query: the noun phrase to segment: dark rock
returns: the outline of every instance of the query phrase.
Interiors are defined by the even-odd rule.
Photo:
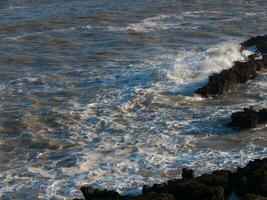
[[[263,68],[267,68],[267,62],[266,58],[261,60],[256,60],[245,62],[235,62],[234,66],[228,70],[224,70],[220,73],[211,75],[209,78],[207,85],[204,86],[196,90],[196,93],[201,95],[205,97],[222,95],[226,93],[235,89],[239,83],[246,83],[249,79],[253,79],[258,76],[257,75],[257,71],[261,71]]]
[[[144,192],[142,193],[147,193],[152,191],[158,193],[168,193],[168,184],[166,183],[162,183],[160,184],[154,184],[152,187],[144,186],[142,190]]]
[[[252,109],[244,109],[244,111],[240,111],[232,114],[231,116],[232,122],[228,125],[234,127],[239,127],[241,129],[255,128],[258,122],[258,112]]]
[[[184,168],[182,170],[182,177],[183,179],[188,178],[193,178],[194,176],[194,171],[192,169]]]
[[[232,114],[231,116],[232,122],[228,124],[231,127],[238,127],[241,129],[255,128],[257,125],[258,124],[264,123],[267,122],[267,109],[264,109],[257,111],[252,108],[246,109],[246,108],[242,111],[240,111]]]
[[[126,197],[122,199],[129,200],[175,200],[175,199],[171,194],[161,193],[160,194],[155,192],[148,192],[150,193],[143,194],[136,197]]]
[[[267,68],[267,35],[265,36],[260,36],[253,38],[241,43],[242,49],[248,48],[254,45],[258,49],[258,53],[253,54],[249,57],[249,61],[245,62],[235,62],[232,68],[225,70],[221,71],[220,73],[214,74],[209,77],[208,83],[204,86],[196,90],[195,92],[203,97],[216,96],[222,95],[226,93],[235,89],[238,84],[245,83],[250,79],[254,79],[257,75],[257,71],[261,71],[263,68]],[[259,59],[259,54],[263,55],[262,59]]]
[[[233,189],[234,190],[235,190],[237,194],[248,194],[246,193],[252,194],[259,195],[267,197],[267,158],[266,158],[262,160],[256,160],[252,162],[249,162],[247,166],[244,168],[238,168],[237,172],[233,174],[229,177],[229,182]]]
[[[240,199],[255,200],[263,200],[267,198],[267,158],[260,160],[255,160],[248,163],[246,167],[242,168],[238,168],[236,172],[232,172],[225,170],[221,170],[215,171],[211,174],[203,174],[203,176],[170,180],[165,183],[157,184],[150,187],[145,185],[143,188],[142,194],[138,196],[122,196],[114,191],[100,190],[87,186],[80,188],[86,200],[221,200],[228,199],[229,195],[235,193]]]
[[[260,110],[259,113],[259,121],[260,123],[264,123],[267,122],[267,109],[263,108],[265,109]]]
[[[258,195],[250,194],[246,194],[244,200],[267,200],[267,197],[262,196]]]
[[[259,36],[253,37],[246,41],[240,44],[244,48],[248,48],[254,46],[263,54],[266,54],[267,52],[267,35],[263,35],[265,36]]]
[[[105,189],[104,190],[94,189],[92,187],[88,186],[83,186],[85,187],[81,187],[81,190],[85,199],[85,200],[100,199],[98,200],[103,199],[119,199],[120,195],[116,191],[110,190],[112,191],[109,191]]]

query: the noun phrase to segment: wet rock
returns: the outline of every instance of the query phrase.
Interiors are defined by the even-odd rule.
[[[241,44],[242,47],[246,49],[250,48],[251,47],[256,47],[256,49],[260,52],[265,55],[267,52],[267,35],[263,35],[265,36],[260,36],[252,37],[248,40],[242,43]]]
[[[266,123],[267,121],[267,109],[263,108],[265,109],[260,110],[259,113],[259,122],[262,123]]]
[[[232,121],[229,125],[229,126],[234,127],[239,127],[241,129],[255,128],[258,122],[258,115],[257,111],[256,111],[252,109],[244,109],[244,111],[240,111],[232,114],[231,117]]]
[[[221,170],[215,171],[211,174],[204,174],[198,177],[187,177],[188,178],[170,180],[165,183],[155,184],[152,186],[144,186],[141,195],[135,196],[122,196],[114,191],[100,190],[87,186],[80,188],[84,196],[85,200],[151,200],[221,200],[228,199],[231,194],[235,194],[239,199],[256,200],[263,200],[267,198],[267,158],[260,160],[255,160],[248,163],[246,167],[237,169],[236,172],[232,172],[225,170]],[[263,111],[266,115],[266,110]],[[185,172],[188,173],[188,168]],[[190,176],[192,175],[190,170]]]
[[[255,128],[258,124],[265,123],[267,122],[267,109],[263,109],[258,111],[254,110],[252,107],[248,109],[246,108],[245,107],[243,111],[236,112],[231,115],[232,123],[231,121],[228,125],[231,127],[239,127],[240,129],[244,129]]]
[[[267,200],[267,197],[257,195],[251,194],[246,194],[244,200]]]
[[[173,195],[176,199],[193,200],[204,199],[215,200],[219,200],[224,199],[224,188],[216,185],[209,186],[202,182],[198,179],[197,179],[191,178],[193,179],[183,179],[175,181],[169,182],[168,193]]]
[[[182,177],[183,179],[188,178],[193,178],[194,176],[194,171],[192,169],[184,168],[182,170]]]
[[[128,200],[175,200],[175,199],[171,194],[161,193],[149,192],[150,193],[143,194],[136,197],[127,197],[121,199]]]
[[[267,62],[266,58],[261,60],[254,60],[246,62],[235,62],[233,67],[227,70],[223,70],[221,73],[211,75],[209,78],[207,85],[204,86],[196,90],[196,93],[200,95],[205,97],[222,95],[233,90],[237,87],[238,84],[242,83],[246,83],[249,79],[253,79],[257,77],[257,71],[261,71],[263,68],[267,68]]]
[[[168,185],[167,183],[163,183],[159,184],[155,184],[151,187],[144,185],[146,186],[143,186],[142,192],[145,194],[150,192],[163,193],[167,193],[169,192]]]
[[[112,191],[109,191],[105,189],[104,190],[94,189],[92,187],[88,186],[85,186],[81,188],[82,193],[85,198],[85,200],[90,200],[97,199],[99,200],[104,199],[108,199],[112,200],[115,199],[119,199],[120,195],[116,191],[110,190]]]
[[[224,70],[219,73],[214,74],[209,77],[208,83],[204,86],[196,90],[195,92],[203,97],[216,96],[222,95],[226,93],[235,89],[238,84],[245,83],[250,79],[257,77],[257,72],[262,70],[267,67],[267,35],[265,36],[260,36],[253,38],[241,43],[242,49],[250,48],[253,47],[257,51],[249,57],[249,61],[245,62],[235,62],[232,68]]]
[[[251,194],[262,196],[266,198],[267,196],[267,158],[266,158],[262,160],[256,160],[252,162],[249,162],[245,168],[238,168],[237,172],[233,174],[229,177],[229,184],[231,185],[232,189],[236,191],[236,193],[240,195]]]

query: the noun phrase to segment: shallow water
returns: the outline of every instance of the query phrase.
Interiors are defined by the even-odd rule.
[[[195,169],[197,174],[223,168],[231,169],[237,166],[246,164],[249,160],[267,156],[267,145],[266,127],[262,126],[256,129],[241,132],[226,127],[231,113],[251,105],[261,108],[266,106],[267,91],[266,86],[266,74],[260,75],[257,79],[239,87],[238,90],[220,98],[204,99],[194,94],[194,90],[203,85],[210,74],[230,67],[235,60],[245,60],[249,52],[239,53],[238,43],[252,36],[266,33],[267,4],[264,0],[254,1],[197,1],[193,0],[183,1],[81,1],[29,1],[25,0],[15,1],[0,1],[0,170],[0,199],[70,199],[81,196],[79,187],[88,183],[96,187],[114,189],[125,194],[137,194],[144,183],[151,184],[180,176],[180,167],[187,166]]]

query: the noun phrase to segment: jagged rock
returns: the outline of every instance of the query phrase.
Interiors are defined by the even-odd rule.
[[[265,109],[260,110],[259,113],[259,123],[263,123],[267,122],[267,109],[263,108]]]
[[[246,83],[249,79],[253,79],[258,76],[257,75],[257,71],[261,71],[264,67],[267,67],[267,60],[263,59],[261,60],[256,60],[245,62],[235,62],[234,66],[228,70],[224,70],[220,73],[211,75],[209,78],[208,84],[196,90],[196,93],[201,95],[205,97],[221,95],[234,89],[235,89],[238,83]]]
[[[88,186],[83,186],[85,187],[81,187],[81,190],[86,200],[90,200],[97,199],[99,200],[104,199],[111,199],[109,200],[118,199],[120,196],[118,192],[112,190],[110,191],[109,191],[105,189],[104,190],[94,189],[92,187]]]
[[[231,194],[235,193],[240,199],[257,200],[264,200],[267,196],[267,158],[260,160],[255,160],[248,163],[246,167],[242,168],[238,168],[236,172],[232,172],[225,170],[221,170],[215,171],[211,174],[204,174],[198,177],[187,178],[170,180],[165,183],[155,184],[152,186],[144,186],[141,195],[137,196],[122,196],[114,191],[100,190],[87,186],[80,188],[86,200],[223,200],[228,198]]]
[[[238,168],[237,172],[233,174],[229,177],[229,184],[231,185],[232,189],[236,191],[236,193],[240,195],[249,194],[259,195],[265,197],[266,199],[267,195],[267,158],[266,158],[262,160],[254,160],[253,162],[249,162],[245,168]]]
[[[224,94],[235,89],[239,83],[246,83],[249,79],[253,79],[257,76],[257,72],[262,70],[263,68],[267,68],[267,35],[265,36],[259,36],[248,40],[242,43],[241,44],[243,48],[248,48],[251,46],[255,46],[262,56],[260,60],[257,53],[250,56],[249,61],[245,62],[235,62],[232,68],[224,70],[219,73],[214,74],[209,77],[208,83],[204,86],[196,90],[195,92],[200,95],[204,97],[223,95]]]
[[[238,127],[241,129],[255,128],[257,125],[258,124],[264,123],[267,122],[267,109],[264,109],[257,111],[252,108],[246,109],[248,108],[244,108],[244,110],[232,114],[231,116],[232,122],[231,121],[228,125],[231,127]]]
[[[183,179],[188,178],[193,178],[194,176],[194,171],[192,169],[184,168],[182,170],[182,177]]]
[[[259,36],[253,37],[246,41],[242,43],[241,42],[241,46],[244,48],[247,48],[255,46],[259,52],[260,50],[260,52],[265,55],[267,52],[267,35],[263,35],[265,36]]]

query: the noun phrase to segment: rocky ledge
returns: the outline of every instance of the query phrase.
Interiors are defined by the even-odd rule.
[[[263,36],[253,37],[246,41],[240,44],[242,48],[240,49],[242,50],[246,49],[250,50],[251,48],[255,53],[250,56],[248,62],[235,62],[232,68],[225,70],[221,71],[220,73],[211,75],[209,78],[207,85],[204,86],[196,90],[196,93],[204,97],[215,96],[223,95],[224,94],[235,89],[239,83],[246,83],[249,79],[253,79],[257,77],[257,73],[267,67],[267,35]]]
[[[241,129],[255,128],[258,124],[266,123],[267,121],[267,109],[265,108],[261,110],[257,111],[255,110],[251,107],[252,108],[244,108],[243,111],[236,112],[231,115],[232,123],[231,121],[228,125],[231,127],[238,127]]]
[[[88,185],[81,188],[85,200],[222,200],[229,199],[252,200],[267,200],[267,158],[251,161],[243,168],[239,168],[234,172],[223,170],[215,171],[211,174],[204,174],[198,177],[194,177],[193,170],[183,169],[182,179],[178,179],[170,180],[164,183],[158,184],[151,186],[144,186],[141,195],[133,197],[131,196],[122,196],[115,191],[113,191],[94,189]]]

